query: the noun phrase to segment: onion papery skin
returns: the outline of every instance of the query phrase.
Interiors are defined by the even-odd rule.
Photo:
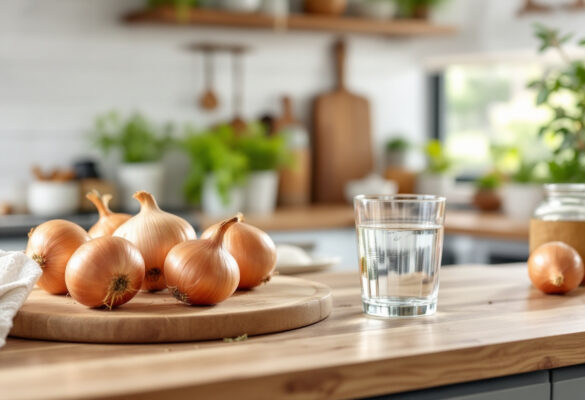
[[[43,272],[37,283],[39,287],[51,294],[67,294],[67,289],[65,279],[65,274],[67,263],[76,250],[83,244],[90,240],[88,233],[80,226],[72,222],[60,219],[48,221],[39,225],[30,232],[26,250],[26,254],[39,264]]]
[[[149,193],[142,191],[133,195],[141,204],[140,212],[121,225],[115,232],[113,236],[125,238],[135,245],[141,251],[145,264],[145,277],[142,289],[150,291],[157,291],[167,288],[164,275],[164,265],[167,254],[176,244],[189,240],[196,239],[195,229],[184,219],[161,210],[156,203],[155,199]]]
[[[222,246],[221,237],[223,233],[219,233],[214,238],[187,241],[176,245],[169,253],[165,261],[165,274],[169,290],[174,297],[183,302],[192,305],[214,305],[228,298],[236,291],[240,277],[240,272],[236,261]],[[222,232],[230,226],[223,226]],[[238,221],[233,218],[232,223]]]
[[[86,196],[97,208],[99,215],[98,221],[89,229],[88,233],[91,238],[97,238],[103,236],[111,236],[117,228],[130,219],[133,216],[123,213],[114,213],[109,209],[108,204],[112,195],[106,194],[100,197],[98,192],[89,192]]]
[[[548,242],[538,247],[532,251],[528,260],[528,271],[530,280],[536,288],[547,294],[564,294],[578,287],[584,279],[585,271],[583,261],[576,250],[572,247],[562,242]]]
[[[110,309],[128,302],[137,294],[141,287],[145,270],[144,261],[140,252],[133,244],[126,240],[118,237],[105,236],[91,240],[80,246],[70,259],[66,269],[65,280],[71,297],[83,305],[94,308],[104,307]]]
[[[224,248],[235,258],[240,270],[240,281],[237,289],[251,289],[269,280],[272,275],[276,265],[277,260],[276,247],[270,236],[261,230],[251,225],[241,222],[242,216],[240,215],[240,222],[232,226],[225,234],[223,240]],[[209,238],[217,231],[219,224],[215,224],[203,232],[201,238]]]

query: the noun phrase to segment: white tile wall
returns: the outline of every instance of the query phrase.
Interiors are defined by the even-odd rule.
[[[205,113],[198,109],[195,102],[203,87],[201,56],[184,51],[185,44],[197,41],[209,41],[246,44],[253,50],[245,58],[245,117],[254,118],[266,112],[279,113],[281,94],[288,94],[293,97],[297,114],[308,122],[312,97],[332,87],[334,77],[330,51],[335,34],[302,32],[274,33],[263,31],[187,27],[129,26],[121,23],[120,18],[125,12],[143,6],[143,0],[0,0],[0,200],[14,197],[30,177],[30,166],[35,163],[45,166],[62,166],[83,155],[100,156],[92,147],[88,133],[96,114],[111,109],[127,112],[139,110],[158,121],[190,122],[202,126],[231,117],[231,75],[228,55],[216,57],[216,88],[222,102],[220,109],[212,113]],[[448,4],[441,17],[446,22],[456,22],[462,30],[458,37],[433,39],[392,39],[355,35],[349,37],[348,84],[352,90],[367,96],[371,100],[374,141],[379,155],[383,141],[396,132],[403,132],[417,141],[423,140],[427,126],[424,59],[434,54],[475,51],[499,46],[513,47],[515,43],[531,47],[529,20],[519,21],[520,29],[513,32],[515,7],[503,0],[454,0]],[[579,26],[582,17],[573,17],[572,26]]]

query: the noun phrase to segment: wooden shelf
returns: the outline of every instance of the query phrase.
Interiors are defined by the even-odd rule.
[[[180,16],[174,7],[165,6],[149,10],[133,12],[125,17],[125,21],[129,23],[159,23],[177,25],[200,25],[219,26],[231,28],[262,29],[308,31],[320,31],[342,33],[355,33],[390,36],[434,36],[452,34],[456,32],[455,27],[435,25],[423,20],[379,20],[354,17],[342,17],[306,14],[292,14],[285,18],[277,18],[258,13],[250,14],[242,14],[206,9],[192,9],[185,16]]]

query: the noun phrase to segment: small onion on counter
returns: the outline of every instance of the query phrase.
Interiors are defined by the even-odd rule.
[[[86,194],[86,198],[94,204],[99,214],[99,220],[90,228],[88,232],[91,238],[97,238],[103,236],[111,236],[118,227],[132,217],[131,215],[123,213],[113,213],[109,208],[109,202],[112,197],[110,194],[106,194],[100,197],[99,193],[95,190]]]
[[[237,288],[240,276],[239,270],[236,261],[224,248],[222,244],[224,234],[236,224],[237,226],[238,219],[234,217],[221,223],[215,233],[207,239],[191,240],[176,245],[169,253],[165,261],[165,272],[168,288],[175,298],[188,304],[195,305],[211,305],[216,304],[226,299],[234,293]]]
[[[243,216],[240,212],[237,217],[239,223],[235,225],[225,234],[223,243],[227,251],[235,258],[240,270],[240,282],[238,286],[239,289],[250,289],[268,281],[273,273],[277,260],[276,247],[270,236],[261,230],[253,226],[243,222]],[[204,231],[201,237],[208,238],[215,234],[221,224],[215,224]]]
[[[561,294],[566,293],[578,287],[583,280],[585,274],[585,270],[582,259],[574,248],[562,242],[548,242],[536,248],[530,255],[528,262],[528,270],[530,279],[534,286],[543,292],[549,294]]]
[[[44,290],[52,294],[63,294],[67,293],[67,289],[65,281],[65,272],[68,261],[73,254],[81,245],[91,239],[85,230],[76,224],[66,220],[56,219],[41,224],[35,228],[30,232],[26,250],[26,254],[39,264],[43,272],[37,283]]]
[[[127,302],[134,297],[141,287],[144,276],[145,267],[143,258],[139,250],[127,240],[119,237],[104,236],[89,241],[80,246],[71,257],[67,265],[65,276],[66,285],[72,298],[80,303],[89,307],[105,307],[109,309]]]
[[[161,210],[158,206],[154,198],[150,193],[143,191],[135,192],[133,197],[140,202],[141,208],[139,213],[124,223],[114,232],[114,236],[125,238],[134,244],[141,251],[145,264],[145,277],[142,288],[149,291],[157,291],[166,288],[164,273],[164,265],[166,256],[173,246],[184,241],[196,239],[196,235],[192,226],[184,219]]]

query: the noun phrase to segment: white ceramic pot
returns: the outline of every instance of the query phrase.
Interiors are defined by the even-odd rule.
[[[442,196],[446,197],[453,190],[454,186],[454,179],[452,176],[444,174],[438,174],[422,173],[417,176],[417,180],[416,185],[417,193],[424,194]]]
[[[286,17],[289,12],[289,4],[288,0],[263,0],[260,10],[263,13],[275,17]]]
[[[398,186],[395,181],[387,180],[376,174],[372,174],[363,179],[349,181],[344,187],[346,201],[353,205],[354,197],[358,195],[395,195],[398,191]]]
[[[205,178],[202,190],[202,210],[204,214],[213,217],[220,217],[233,216],[237,213],[243,210],[244,202],[244,190],[240,187],[235,187],[231,188],[228,194],[228,203],[225,203],[217,190],[215,178],[212,173]]]
[[[231,12],[246,13],[254,12],[258,10],[261,4],[261,0],[220,0],[221,8]]]
[[[529,220],[537,206],[544,200],[544,194],[543,185],[539,184],[535,184],[507,183],[502,187],[501,192],[502,208],[506,216],[513,219],[522,220]]]
[[[247,213],[258,215],[265,215],[273,213],[275,209],[278,191],[278,175],[277,171],[271,170],[269,171],[258,171],[250,174],[245,190],[245,209]]]
[[[396,14],[397,8],[397,3],[392,1],[384,0],[354,0],[349,3],[349,9],[351,14],[367,18],[376,19],[390,19]]]
[[[164,168],[162,163],[126,163],[119,166],[118,171],[118,181],[120,188],[121,197],[120,202],[125,210],[133,212],[138,211],[140,207],[139,203],[132,197],[135,192],[142,190],[146,191],[154,196],[158,204],[164,204],[163,188]]]
[[[65,182],[36,181],[29,184],[27,199],[27,206],[30,214],[49,217],[60,216],[64,216],[76,213],[79,208],[80,202],[79,185],[77,181]]]

